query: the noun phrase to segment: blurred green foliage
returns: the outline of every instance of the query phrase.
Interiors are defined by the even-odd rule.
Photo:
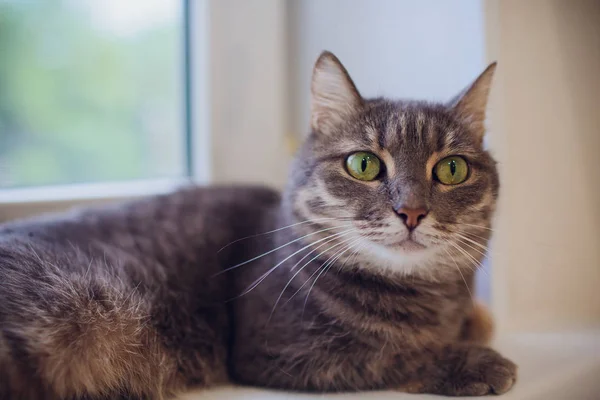
[[[123,180],[178,176],[183,173],[183,78],[181,26],[180,20],[153,26],[130,35],[117,35],[94,27],[89,8],[85,8],[86,1],[52,0],[0,0],[0,187]]]

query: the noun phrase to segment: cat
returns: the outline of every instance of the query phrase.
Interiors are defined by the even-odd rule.
[[[483,146],[485,111],[495,64],[490,65],[469,87],[447,104],[362,98],[343,65],[332,53],[323,52],[315,64],[311,86],[311,131],[292,164],[289,182],[282,194],[264,187],[187,187],[169,194],[106,207],[72,211],[66,214],[3,224],[0,230],[0,399],[166,399],[193,387],[213,387],[228,383],[310,392],[387,390],[448,395],[478,395],[506,393],[516,381],[516,365],[487,346],[491,335],[491,317],[472,297],[475,268],[483,260],[500,184],[495,162]]]

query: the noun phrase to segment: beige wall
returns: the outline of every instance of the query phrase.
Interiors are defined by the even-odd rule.
[[[285,3],[278,0],[221,0],[209,2],[210,46],[209,84],[211,116],[211,181],[222,183],[236,182],[251,183],[263,183],[281,188],[286,180],[288,172],[287,167],[291,153],[286,140],[287,120],[287,88],[285,54],[286,36]]]
[[[493,254],[493,301],[501,327],[510,330],[527,330],[584,328],[600,326],[600,2],[594,0],[496,0],[487,2],[486,6],[489,57],[500,62],[491,105],[490,142],[499,160],[503,181],[503,188]]]

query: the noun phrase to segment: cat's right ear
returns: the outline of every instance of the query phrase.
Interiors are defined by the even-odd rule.
[[[485,133],[485,124],[487,104],[493,77],[497,63],[493,61],[477,79],[450,102],[452,108],[460,119],[470,126],[472,132],[481,144]]]
[[[314,66],[311,85],[311,127],[313,131],[327,135],[329,134],[346,119],[356,112],[362,103],[362,99],[359,93],[346,70],[337,57],[330,52],[324,51],[320,56]]]

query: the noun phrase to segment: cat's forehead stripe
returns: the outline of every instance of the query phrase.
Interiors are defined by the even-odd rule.
[[[407,135],[407,117],[405,112],[401,112],[400,117],[400,139],[404,141]]]
[[[445,137],[446,145],[448,146],[452,146],[457,139],[456,134],[457,134],[455,130],[453,129],[449,129],[443,136]]]
[[[372,126],[368,125],[367,125],[365,129],[365,132],[368,139],[371,143],[379,143],[379,138],[380,134],[376,128]]]
[[[391,113],[388,118],[387,128],[383,135],[381,135],[383,140],[381,141],[383,142],[381,147],[385,149],[388,145],[389,147],[391,143],[394,143],[398,134],[399,124],[400,126],[399,115],[396,113]]]
[[[421,136],[423,132],[423,126],[425,122],[425,117],[423,113],[419,111],[417,114],[416,121],[416,128],[417,140],[420,141]]]
[[[427,139],[426,141],[430,147],[433,147],[435,142],[436,134],[436,125],[437,123],[435,118],[430,118],[427,131]]]

